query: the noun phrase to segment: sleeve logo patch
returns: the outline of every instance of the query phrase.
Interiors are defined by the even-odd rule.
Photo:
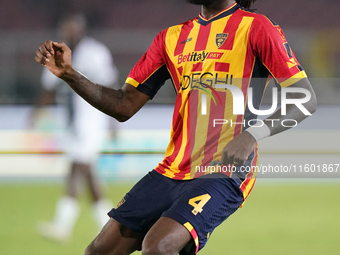
[[[288,62],[287,60],[287,64],[289,68],[290,68],[294,67],[298,65],[295,60],[294,58],[290,58]]]

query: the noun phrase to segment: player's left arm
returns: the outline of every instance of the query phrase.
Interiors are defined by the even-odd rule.
[[[257,135],[265,137],[274,135],[289,129],[293,126],[288,124],[289,120],[294,120],[294,124],[299,123],[316,111],[317,107],[317,100],[313,89],[308,79],[304,78],[299,81],[289,86],[289,88],[300,88],[304,89],[310,93],[310,99],[301,105],[311,114],[307,115],[295,104],[289,104],[286,108],[286,114],[283,116],[280,108],[270,116],[265,119],[263,127],[253,127],[254,130],[259,133]],[[222,155],[222,161],[223,165],[230,164],[242,165],[248,158],[250,154],[254,149],[257,142],[256,137],[246,130],[232,140],[224,147]],[[287,94],[290,99],[303,99],[307,96],[300,92],[291,92]],[[287,125],[282,125],[282,121],[287,121]]]
[[[286,112],[282,116],[281,108],[263,121],[265,124],[261,127],[251,127],[236,137],[224,147],[222,155],[222,164],[232,164],[241,165],[247,160],[250,154],[254,150],[257,141],[265,137],[277,134],[290,128],[288,123],[293,120],[295,125],[309,116],[306,112],[302,112],[302,107],[311,114],[316,111],[316,97],[311,85],[303,69],[297,61],[280,27],[273,21],[264,16],[258,15],[254,21],[249,33],[249,40],[254,55],[260,58],[272,75],[281,86],[291,88],[287,94],[294,101],[304,103],[291,104],[286,107]],[[302,100],[306,97],[305,93],[301,93],[301,91],[311,94],[309,100]],[[287,125],[282,125],[283,120]],[[294,79],[298,79],[298,81],[294,83]],[[295,88],[297,92],[293,92]]]
[[[297,124],[304,120],[304,119],[308,117],[316,111],[317,107],[317,101],[316,96],[312,87],[308,79],[309,78],[304,78],[299,81],[295,83],[287,88],[299,88],[304,89],[307,93],[310,92],[310,99],[306,102],[300,105],[309,113],[304,112],[295,104],[291,104],[287,105],[287,113],[284,115],[282,115],[282,111],[280,109],[272,115],[264,120],[268,127],[270,131],[270,135],[274,135],[281,132],[291,128],[291,127],[295,125],[290,126],[288,123],[289,120],[291,120]],[[309,96],[304,93],[298,92],[291,92],[287,94],[290,99],[296,99],[298,102],[300,99],[304,99]],[[287,125],[282,125],[282,121],[284,121],[287,120]]]

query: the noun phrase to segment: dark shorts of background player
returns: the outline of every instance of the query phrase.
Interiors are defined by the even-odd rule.
[[[223,177],[219,174],[211,174],[207,176],[191,180],[174,180],[164,176],[154,170],[144,177],[129,191],[118,205],[116,209],[112,209],[107,215],[134,231],[146,234],[156,221],[161,217],[168,217],[173,219],[185,226],[192,235],[195,245],[187,246],[180,252],[180,255],[191,255],[195,254],[204,247],[209,237],[213,230],[239,208],[244,201],[242,192],[239,188],[239,184],[235,179]],[[203,195],[203,198],[211,197],[202,207],[202,212],[194,212],[196,205],[202,205],[198,197]],[[191,204],[188,203],[191,199]]]

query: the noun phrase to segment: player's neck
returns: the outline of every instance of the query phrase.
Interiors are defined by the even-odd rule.
[[[201,12],[202,16],[206,19],[209,19],[222,11],[226,9],[235,3],[235,0],[227,0],[223,1],[216,1],[217,3],[207,6],[202,6],[202,10]]]

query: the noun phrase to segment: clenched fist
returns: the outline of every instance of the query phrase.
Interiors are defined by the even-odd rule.
[[[55,42],[48,40],[44,43],[40,44],[35,57],[36,62],[40,63],[46,67],[55,75],[60,78],[61,78],[71,70],[72,70],[72,64],[71,51],[69,47],[65,43],[61,42]]]

